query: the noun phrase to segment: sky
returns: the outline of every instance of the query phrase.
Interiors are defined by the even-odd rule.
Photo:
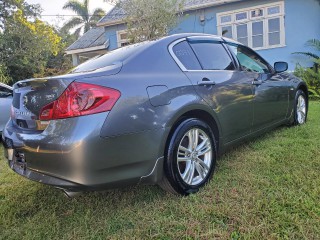
[[[62,26],[64,22],[65,22],[73,16],[62,16],[65,15],[74,15],[73,11],[65,10],[63,8],[64,4],[69,0],[26,0],[27,3],[32,4],[40,4],[42,9],[43,9],[42,16],[42,20],[47,22],[52,25],[60,27]],[[111,5],[106,3],[102,0],[90,0],[90,3],[89,8],[91,12],[96,8],[101,8],[108,12],[112,7]],[[53,16],[44,16],[46,15],[55,15]],[[82,1],[84,0],[80,0],[78,1]]]

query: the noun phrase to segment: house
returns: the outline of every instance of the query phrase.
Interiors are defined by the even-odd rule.
[[[78,66],[81,62],[96,56],[99,55],[103,54],[107,52],[109,47],[109,40],[106,36],[104,27],[96,27],[98,28],[93,28],[86,32],[81,38],[76,41],[66,49],[66,54],[72,55],[73,66]]]
[[[312,64],[303,57],[292,53],[296,52],[311,51],[305,44],[308,39],[320,39],[320,2],[316,0],[186,0],[184,11],[185,16],[179,23],[169,34],[188,32],[205,33],[225,36],[236,40],[256,50],[261,55],[271,63],[278,61],[285,61],[289,63],[290,70],[293,70],[298,62],[306,67]],[[124,21],[126,15],[123,10],[115,7],[97,23],[99,28],[104,28],[104,36],[109,45],[104,45],[105,50],[110,51],[128,44],[126,29],[126,25]],[[77,41],[83,42],[83,38],[87,38],[86,34]],[[83,54],[81,49],[74,49],[79,54]]]

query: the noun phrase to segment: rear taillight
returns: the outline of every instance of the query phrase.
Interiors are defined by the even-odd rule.
[[[45,106],[41,109],[39,119],[44,121],[48,120],[69,118],[86,115],[94,114],[103,112],[110,111],[121,95],[119,91],[113,89],[91,84],[74,82],[68,86],[68,87],[57,100]]]

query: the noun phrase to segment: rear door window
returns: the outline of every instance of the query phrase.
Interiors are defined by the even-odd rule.
[[[190,44],[192,48],[197,56],[199,60],[203,70],[235,70],[235,67],[231,57],[230,56],[227,51],[221,43],[217,42],[191,42]]]
[[[189,44],[187,41],[182,41],[174,46],[173,49],[174,54],[178,59],[184,66],[187,70],[202,70],[201,66],[199,62]]]

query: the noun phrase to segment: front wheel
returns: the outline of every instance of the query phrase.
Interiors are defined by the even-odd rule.
[[[302,90],[298,90],[296,94],[294,106],[294,119],[293,124],[294,126],[301,125],[305,124],[307,120],[307,114],[308,110],[307,105],[307,97],[305,93]]]
[[[186,195],[197,192],[198,190],[208,182],[212,175],[216,164],[216,145],[213,133],[209,126],[204,122],[198,119],[187,119],[178,126],[174,132],[167,147],[166,153],[166,157],[164,165],[164,176],[160,186],[167,191],[177,194]]]

